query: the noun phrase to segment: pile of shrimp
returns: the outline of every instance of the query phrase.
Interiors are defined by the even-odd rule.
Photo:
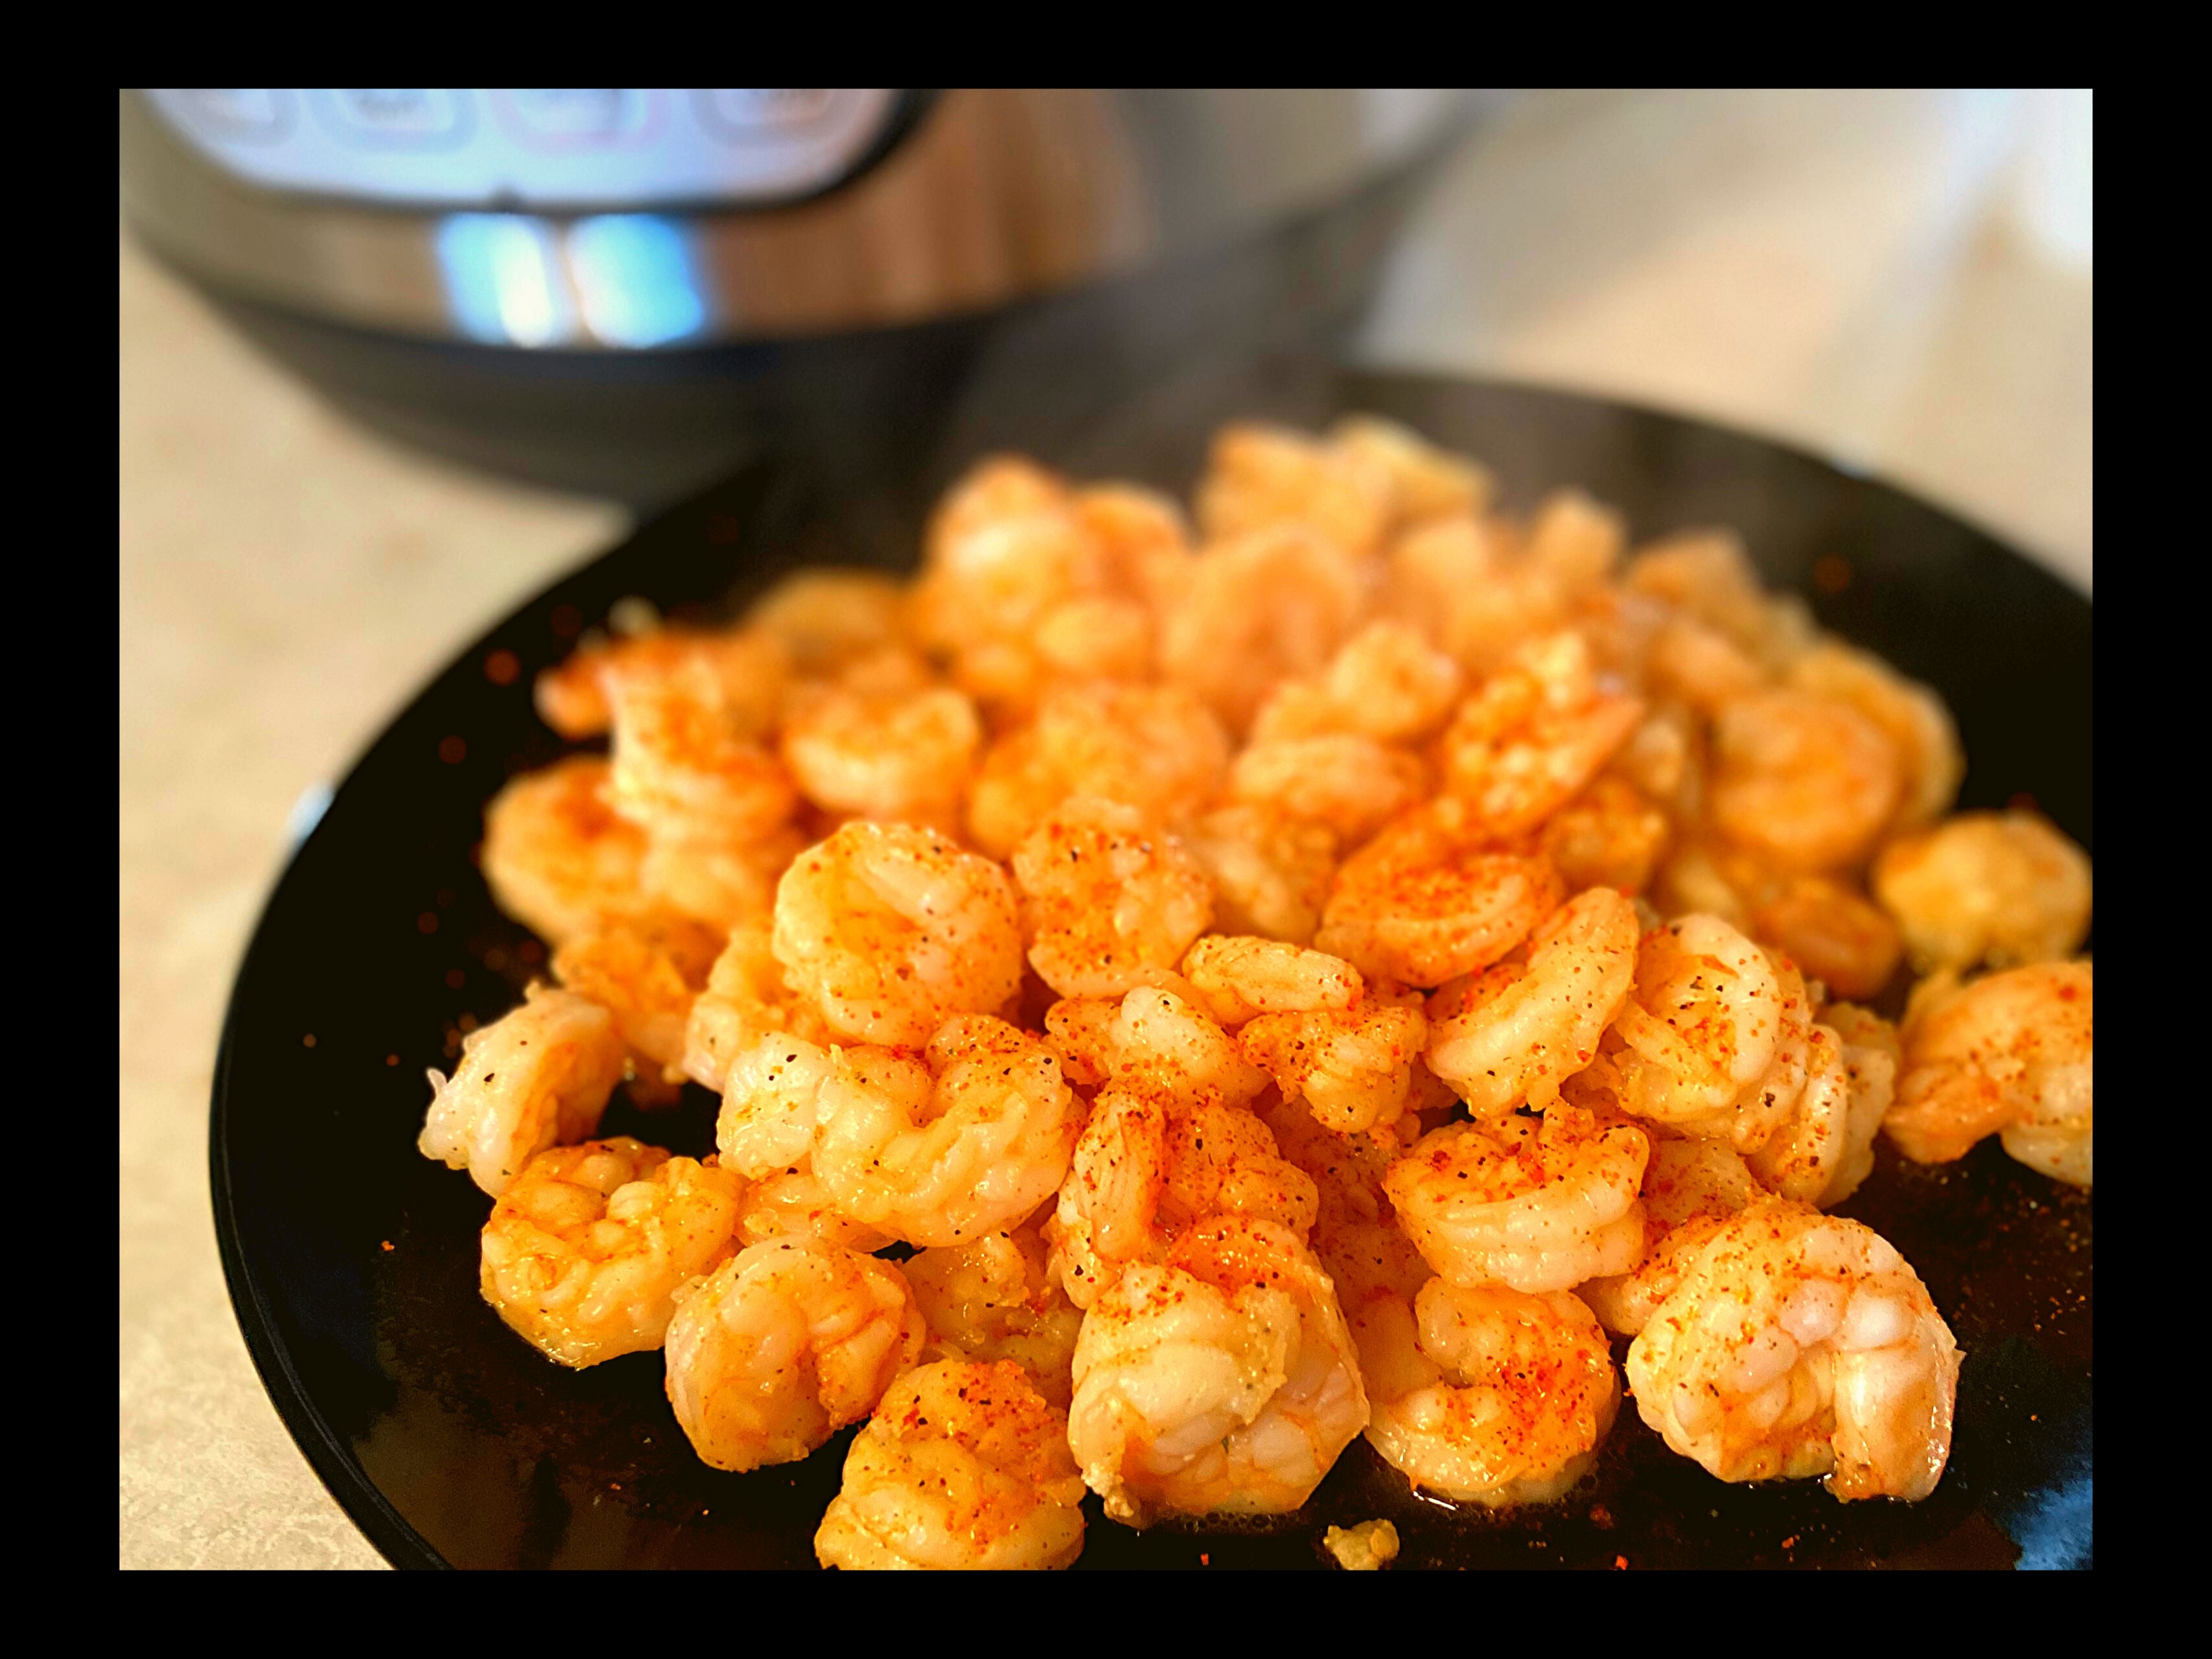
[[[552,981],[471,1036],[434,1091],[420,1144],[495,1200],[483,1240],[482,1293],[517,1334],[567,1366],[659,1350],[673,1414],[705,1462],[740,1472],[801,1460],[858,1424],[817,1553],[842,1567],[1065,1567],[1082,1549],[1086,1492],[1112,1521],[1297,1511],[1355,1438],[1432,1498],[1488,1506],[1555,1502],[1589,1469],[1626,1397],[1668,1447],[1725,1481],[1820,1477],[1838,1499],[1925,1498],[1945,1468],[1960,1353],[1926,1287],[1887,1240],[1835,1212],[1871,1174],[1879,1135],[1910,1160],[1955,1160],[1986,1138],[2052,1180],[2091,1182],[2090,863],[2033,811],[1951,813],[1964,759],[1942,701],[1760,586],[1741,544],[1718,530],[1632,547],[1620,515],[1571,490],[1508,514],[1485,469],[1383,421],[1355,417],[1319,437],[1249,423],[1218,434],[1194,508],[1131,485],[1080,486],[1012,457],[979,464],[936,509],[914,580],[848,568],[790,574],[729,628],[649,627],[592,637],[535,686],[544,720],[583,748],[489,803],[481,866],[498,902],[549,945]],[[614,1090],[664,1105],[694,1084],[720,1097],[714,1154],[697,1161],[597,1130]]]

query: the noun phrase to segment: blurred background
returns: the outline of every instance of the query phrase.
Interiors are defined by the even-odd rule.
[[[635,514],[781,445],[834,453],[862,489],[892,459],[925,489],[981,447],[1027,443],[1072,459],[1120,453],[1176,399],[1231,398],[1249,364],[1334,354],[1377,366],[1538,383],[1641,403],[1758,432],[1897,483],[1997,533],[2087,592],[2092,585],[2092,100],[2088,91],[1016,94],[837,91],[167,89],[121,94],[119,258],[120,1557],[125,1566],[375,1565],[377,1558],[319,1487],[259,1390],[224,1297],[204,1174],[207,1090],[228,980],[291,838],[357,750],[454,650],[530,592],[617,538]]]

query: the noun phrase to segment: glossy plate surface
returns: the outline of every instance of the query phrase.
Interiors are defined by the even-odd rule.
[[[965,457],[817,440],[804,457],[759,467],[665,516],[513,614],[460,657],[399,716],[346,779],[278,884],[237,980],[215,1079],[210,1149],[218,1236],[240,1326],[276,1407],[319,1474],[379,1548],[400,1565],[811,1567],[811,1534],[837,1484],[848,1433],[800,1465],[732,1476],[695,1459],[664,1401],[659,1354],[636,1355],[577,1374],[551,1366],[508,1332],[477,1294],[477,1237],[489,1200],[414,1151],[431,1065],[448,1065],[463,1021],[501,1014],[544,960],[538,943],[494,909],[472,859],[483,805],[509,775],[563,752],[531,709],[530,679],[625,595],[713,615],[799,562],[903,563],[926,502]],[[1128,1530],[1093,1513],[1082,1566],[1323,1566],[1322,1528],[1386,1515],[1400,1528],[1403,1566],[2088,1565],[2091,1556],[2092,1200],[2012,1164],[1992,1140],[1958,1165],[1923,1170],[1890,1154],[1846,1211],[1891,1238],[1923,1276],[1966,1352],[1950,1469],[1926,1503],[1838,1504],[1813,1483],[1727,1487],[1669,1453],[1626,1404],[1595,1472],[1560,1504],[1496,1517],[1425,1503],[1357,1441],[1301,1515],[1265,1525]],[[1680,419],[1561,394],[1300,365],[1237,382],[1172,388],[1104,428],[1039,438],[1045,457],[1081,475],[1134,477],[1186,495],[1214,423],[1243,413],[1316,423],[1348,409],[1389,414],[1494,466],[1516,507],[1557,484],[1579,484],[1626,510],[1638,540],[1692,525],[1736,526],[1771,584],[1807,594],[1823,623],[1940,689],[1958,716],[1970,762],[1962,804],[1991,807],[2024,795],[2090,846],[2090,603],[1976,530],[1888,488],[1765,442]],[[711,1150],[714,1101],[695,1088],[672,1115],[612,1108],[603,1133],[632,1134],[696,1156]]]

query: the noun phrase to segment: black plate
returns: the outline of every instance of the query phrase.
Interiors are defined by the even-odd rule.
[[[482,805],[507,776],[562,752],[531,709],[530,678],[627,594],[677,610],[726,606],[788,565],[813,561],[903,563],[923,505],[963,457],[880,442],[760,466],[672,513],[530,603],[470,648],[397,720],[350,774],[279,882],[239,974],[215,1078],[210,1155],[220,1247],[245,1337],[278,1409],[317,1472],[374,1543],[396,1564],[471,1566],[801,1566],[840,1474],[845,1437],[799,1466],[732,1476],[695,1459],[664,1402],[659,1355],[636,1355],[578,1374],[552,1366],[507,1332],[477,1294],[477,1237],[489,1203],[467,1179],[422,1159],[412,1146],[428,1100],[422,1070],[453,1053],[461,1024],[506,1010],[543,957],[536,941],[495,911],[472,860]],[[1317,1566],[1323,1525],[1390,1516],[1409,1565],[2087,1565],[2091,1548],[2091,1201],[2006,1159],[1992,1140],[1959,1165],[1921,1170],[1888,1156],[1849,1210],[1887,1236],[1918,1268],[1966,1352],[1949,1473],[1925,1503],[1838,1504],[1814,1484],[1725,1486],[1671,1453],[1626,1408],[1595,1473],[1562,1504],[1496,1518],[1423,1502],[1358,1441],[1299,1516],[1267,1525],[1132,1531],[1093,1515],[1082,1566]],[[2028,795],[2084,846],[2090,844],[2090,603],[1984,534],[1895,490],[1766,442],[1673,417],[1548,392],[1335,371],[1308,363],[1239,381],[1169,388],[1113,425],[1057,444],[1048,460],[1187,491],[1213,423],[1243,412],[1316,422],[1340,408],[1390,414],[1496,466],[1516,501],[1573,483],[1625,507],[1639,538],[1711,522],[1740,527],[1771,583],[1808,593],[1823,623],[1939,688],[1958,715],[1971,761],[1962,800],[1981,807]],[[673,1119],[615,1108],[605,1126],[700,1155],[711,1146],[712,1100],[695,1089]],[[501,684],[496,653],[511,653],[521,672]]]

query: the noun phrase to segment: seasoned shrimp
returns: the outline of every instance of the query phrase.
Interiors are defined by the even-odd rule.
[[[1331,444],[1286,428],[1257,423],[1231,423],[1217,433],[1196,496],[1196,518],[1211,542],[1285,526],[1302,526],[1322,535],[1340,555],[1359,559],[1376,550],[1393,515],[1398,470],[1378,456],[1375,434],[1347,444]]]
[[[1891,830],[1910,829],[1938,818],[1951,806],[1964,774],[1965,763],[1955,726],[1946,706],[1931,689],[1906,679],[1872,654],[1827,639],[1792,662],[1787,683],[1801,690],[1846,702],[1863,714],[1888,736],[1903,769],[1903,787]]]
[[[1869,1115],[1866,1095],[1854,1091],[1840,1035],[1830,1026],[1816,1023],[1808,1027],[1806,1079],[1790,1113],[1766,1142],[1747,1156],[1747,1164],[1765,1188],[1785,1198],[1824,1208],[1842,1200],[1872,1164],[1871,1144],[1880,1124],[1880,1115]]]
[[[1829,1003],[1820,1011],[1820,1020],[1839,1036],[1850,1096],[1846,1114],[1846,1150],[1829,1184],[1815,1201],[1817,1207],[1829,1210],[1847,1200],[1875,1169],[1873,1143],[1892,1103],[1902,1051],[1898,1032],[1890,1023],[1866,1009],[1844,1003]]]
[[[1751,905],[1748,927],[1755,938],[1791,957],[1809,977],[1819,979],[1840,996],[1875,997],[1893,975],[1903,951],[1899,930],[1888,916],[1851,889],[1826,876],[1801,876],[1784,879],[1755,894]]]
[[[1557,875],[1542,858],[1482,851],[1452,802],[1444,801],[1419,810],[1385,829],[1339,868],[1314,945],[1350,962],[1370,977],[1426,988],[1482,968],[1506,956],[1565,896]]]
[[[1714,823],[1722,832],[1780,871],[1815,873],[1855,866],[1868,855],[1901,799],[1905,777],[1895,746],[1882,728],[1844,699],[1778,688],[1737,698],[1722,708],[1714,725],[1711,810]]]
[[[1988,1134],[1998,1132],[2009,1155],[2053,1178],[2086,1188],[2093,1183],[2093,966],[2084,960],[2034,964],[1985,977],[1961,988],[1931,980],[1917,994],[1902,1032],[1903,1054],[1895,1100],[1882,1125],[1902,1152],[1917,1162],[1945,1162],[1960,1158]]]
[[[1644,1241],[1644,1210],[1638,1196],[1651,1142],[1642,1129],[1622,1122],[1602,1127],[1587,1114],[1562,1104],[1538,1121],[1517,1115],[1498,1123],[1470,1122],[1449,1125],[1425,1135],[1389,1167],[1383,1186],[1407,1234],[1435,1270],[1458,1285],[1501,1283],[1534,1294],[1567,1289],[1589,1279],[1625,1272],[1640,1258]]]
[[[556,945],[603,918],[639,909],[640,866],[647,853],[645,835],[611,810],[604,798],[609,764],[599,756],[574,756],[509,781],[487,806],[481,861],[483,874],[499,908]]]
[[[733,1173],[624,1138],[550,1149],[532,1158],[501,1194],[483,1231],[480,1285],[484,1298],[517,1333],[559,1364],[579,1368],[661,1345],[678,1291],[731,1253],[741,1184]]]
[[[1724,633],[1687,615],[1670,617],[1654,636],[1645,665],[1648,684],[1656,693],[1688,706],[1708,718],[1732,699],[1757,691],[1767,682],[1766,667]]]
[[[1740,538],[1728,530],[1681,532],[1639,550],[1624,574],[1628,592],[1661,600],[1695,620],[1718,629],[1771,671],[1783,667],[1803,646],[1802,627],[1782,603],[1765,595]]]
[[[1255,937],[1213,934],[1193,945],[1182,963],[1183,975],[1205,1000],[1207,1012],[1224,1029],[1231,1029],[1262,1014],[1350,1010],[1360,1002],[1366,988],[1360,974],[1348,963],[1327,953]]]
[[[829,1040],[828,1030],[813,1009],[795,999],[785,985],[781,966],[774,959],[769,927],[758,922],[735,927],[709,969],[705,985],[691,1003],[684,1030],[681,1066],[684,1076],[719,1094],[722,1091],[732,1057],[771,1032],[787,1031],[817,1043]]]
[[[1271,1221],[1230,1217],[1201,1224],[1179,1239],[1164,1264],[1134,1263],[1087,1313],[1076,1352],[1068,1441],[1087,1482],[1115,1518],[1141,1526],[1159,1513],[1285,1513],[1302,1505],[1346,1445],[1365,1427],[1370,1412],[1354,1351],[1327,1274],[1294,1233]]]
[[[434,1095],[417,1146],[424,1156],[469,1172],[479,1188],[497,1198],[530,1160],[549,1146],[582,1140],[596,1128],[612,1090],[624,1075],[624,1045],[614,1018],[605,1009],[573,993],[538,983],[530,986],[524,1004],[464,1039],[460,1066],[450,1079],[434,1069],[429,1073]]]
[[[983,1363],[1012,1362],[1022,1367],[1042,1397],[1064,1412],[1072,1395],[1071,1362],[1082,1316],[1054,1283],[1048,1269],[1047,1247],[1034,1226],[988,1234],[963,1245],[921,1250],[902,1266],[930,1331],[930,1353]]]
[[[1356,733],[1329,734],[1255,740],[1238,754],[1230,770],[1229,790],[1234,800],[1273,809],[1290,817],[1322,823],[1347,847],[1362,842],[1384,823],[1419,803],[1428,793],[1427,770],[1419,757]]]
[[[1363,593],[1358,575],[1340,550],[1322,535],[1300,524],[1286,523],[1213,544],[1200,555],[1187,589],[1164,614],[1160,641],[1160,662],[1169,681],[1195,691],[1232,732],[1242,732],[1279,679],[1311,673],[1323,665],[1346,637],[1358,613]]]
[[[1003,736],[985,755],[968,803],[968,823],[975,843],[994,856],[1004,858],[1049,814],[1072,796],[1086,795],[1118,801],[1163,823],[1177,823],[1200,810],[1213,795],[1229,762],[1229,743],[1218,720],[1202,702],[1182,687],[1092,684],[1057,688],[1042,697],[1032,723]]]
[[[1211,1099],[1237,1106],[1249,1102],[1267,1085],[1267,1073],[1243,1059],[1234,1040],[1202,1011],[1194,991],[1188,997],[1165,988],[1134,989],[1123,998],[1110,1030],[1111,1085],[1186,1103]]]
[[[793,825],[785,825],[751,842],[695,836],[657,828],[650,834],[636,879],[644,901],[659,908],[670,909],[728,931],[771,916],[778,880],[809,841]]]
[[[1741,1156],[1720,1141],[1692,1138],[1654,1140],[1641,1188],[1646,1218],[1646,1242],[1643,1255],[1629,1273],[1590,1279],[1576,1289],[1608,1330],[1632,1336],[1643,1329],[1653,1310],[1671,1295],[1698,1249],[1731,1218],[1765,1194]]]
[[[1560,1081],[1595,1058],[1601,1037],[1627,1002],[1635,979],[1638,929],[1633,908],[1617,891],[1599,887],[1583,893],[1553,913],[1532,933],[1525,965],[1500,964],[1484,971],[1456,1012],[1431,1026],[1426,1055],[1429,1068],[1451,1085],[1478,1117],[1497,1117],[1524,1103],[1541,1110],[1557,1097]]]
[[[1363,1372],[1375,1404],[1366,1437],[1383,1457],[1417,1486],[1453,1499],[1494,1506],[1555,1502],[1587,1472],[1619,1407],[1619,1388],[1606,1336],[1589,1309],[1567,1291],[1535,1296],[1499,1286],[1458,1287],[1440,1278],[1429,1280],[1411,1304],[1395,1299],[1375,1308],[1357,1331]]]
[[[1135,809],[1106,800],[1079,797],[1061,805],[1014,850],[1012,870],[1021,891],[1024,931],[1031,942],[1028,958],[1040,977],[1063,996],[1121,996],[1173,967],[1212,919],[1212,884],[1177,838],[1160,830]]]
[[[754,1180],[744,1189],[736,1228],[736,1238],[740,1248],[784,1237],[805,1237],[864,1254],[872,1254],[897,1242],[889,1234],[843,1216],[836,1208],[824,1184],[811,1171],[809,1160],[802,1159],[797,1165]]]
[[[1357,735],[1382,744],[1416,743],[1435,733],[1458,700],[1462,678],[1455,660],[1435,649],[1418,629],[1406,622],[1385,619],[1369,623],[1338,650],[1317,679],[1285,682],[1270,695],[1255,716],[1250,738],[1255,744],[1336,734]]]
[[[1103,484],[1077,490],[1073,501],[1075,514],[1099,545],[1110,586],[1157,611],[1177,595],[1188,581],[1194,560],[1190,527],[1179,504],[1169,495],[1129,484]]]
[[[929,647],[954,657],[982,643],[1024,638],[1052,606],[1073,596],[1101,590],[1106,576],[1098,542],[1074,513],[1070,493],[1061,480],[1025,459],[1000,456],[981,462],[948,492],[926,531],[923,573],[913,589],[911,615],[917,635]]]
[[[764,709],[728,684],[711,664],[685,658],[669,664],[616,664],[601,676],[612,714],[613,744],[608,799],[616,811],[642,827],[683,840],[751,842],[768,836],[788,818],[798,799],[788,775],[763,742],[781,694]]]
[[[1487,470],[1468,458],[1437,447],[1406,426],[1372,416],[1351,416],[1339,421],[1328,432],[1329,447],[1371,466],[1389,482],[1395,520],[1402,524],[1418,523],[1449,514],[1482,512],[1495,493],[1495,480]]]
[[[1537,844],[1572,891],[1603,885],[1632,896],[1647,888],[1669,842],[1667,815],[1631,781],[1609,775],[1598,776],[1583,793],[1551,816],[1541,827]]]
[[[1255,935],[1297,945],[1309,943],[1318,927],[1336,870],[1337,837],[1327,827],[1264,807],[1232,804],[1193,822],[1185,838],[1188,849],[1211,878],[1215,890],[1215,926],[1224,933]]]
[[[1875,890],[1883,907],[1896,918],[1916,965],[1924,971],[1966,970],[1983,963],[2002,968],[2065,957],[2078,948],[2088,929],[2092,894],[2092,865],[2081,849],[2039,816],[2023,811],[1964,813],[1933,828],[1897,839],[1884,848],[1872,871]]]
[[[1083,1547],[1085,1486],[1068,1449],[1065,1413],[1039,1396],[1019,1366],[944,1360],[908,1371],[890,1386],[847,1455],[841,1487],[814,1538],[821,1565],[847,1570],[1054,1570],[1070,1566]]]
[[[714,928],[684,917],[665,916],[607,920],[564,942],[553,953],[550,967],[562,985],[611,1012],[625,1044],[671,1084],[683,1080],[687,1027],[695,1000],[706,984],[725,941]]]
[[[614,720],[608,684],[617,674],[644,678],[697,672],[715,684],[746,729],[763,729],[774,711],[788,670],[788,658],[781,641],[771,635],[746,629],[712,633],[671,628],[583,647],[557,666],[541,672],[535,684],[535,705],[544,721],[564,738],[582,738],[607,732]]]
[[[1528,644],[1461,706],[1443,740],[1448,791],[1465,801],[1474,824],[1494,836],[1513,836],[1535,828],[1589,784],[1641,723],[1644,708],[1638,700],[1600,687],[1582,636],[1568,632]]]
[[[909,1289],[896,1266],[813,1238],[787,1237],[751,1245],[688,1291],[668,1325],[665,1340],[666,1391],[677,1419],[701,1459],[715,1468],[739,1472],[805,1458],[839,1429],[869,1414],[897,1375],[913,1366],[924,1342],[925,1326]]]
[[[864,1042],[920,1048],[954,1014],[996,1011],[1015,993],[1022,975],[1021,941],[1012,889],[1000,868],[927,830],[855,822],[802,854],[785,873],[776,890],[773,948],[794,990],[812,1000],[833,1030]]]
[[[880,821],[953,825],[983,736],[973,703],[957,690],[942,688],[873,693],[833,688],[811,698],[787,717],[780,740],[782,758],[805,798],[827,811]]]
[[[1428,1023],[1417,993],[1394,997],[1379,988],[1349,1008],[1261,1014],[1243,1026],[1238,1041],[1244,1057],[1267,1071],[1285,1096],[1303,1098],[1319,1123],[1345,1134],[1385,1128],[1397,1121],[1414,1099],[1415,1080],[1429,1037]]]
[[[748,609],[744,620],[749,630],[778,640],[798,672],[816,675],[834,673],[850,662],[897,643],[902,635],[908,592],[904,583],[884,572],[821,567],[798,570],[781,580]]]
[[[1613,1058],[1621,1073],[1621,1109],[1685,1133],[1722,1136],[1744,1153],[1761,1146],[1786,1118],[1803,1085],[1809,1012],[1802,977],[1717,917],[1691,915],[1646,935],[1639,948],[1633,994],[1615,1020],[1613,1035],[1626,1045]]]
[[[1675,1449],[1726,1481],[1820,1476],[1839,1500],[1887,1496],[1915,1502],[1933,1492],[1948,1459],[1960,1356],[1951,1333],[1916,1273],[1891,1245],[1863,1224],[1777,1200],[1745,1209],[1709,1240],[1632,1344],[1626,1366],[1639,1413]]]

